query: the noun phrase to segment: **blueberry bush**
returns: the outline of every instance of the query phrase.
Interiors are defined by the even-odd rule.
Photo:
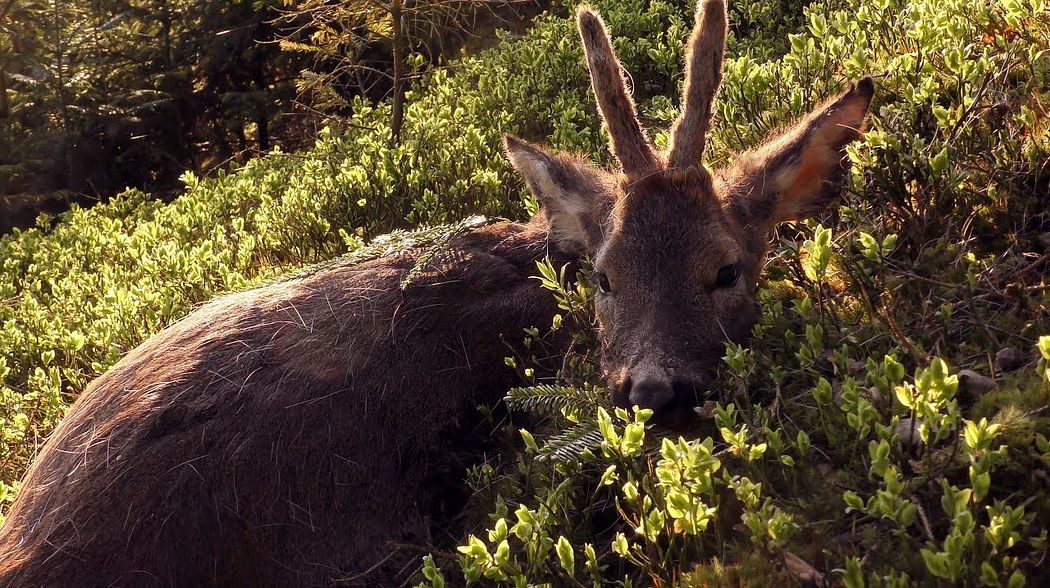
[[[849,150],[854,166],[841,205],[819,219],[779,228],[760,294],[764,312],[748,348],[728,346],[719,384],[692,431],[671,433],[647,423],[649,413],[611,409],[596,364],[588,278],[542,263],[536,274],[565,311],[555,322],[516,335],[545,350],[554,331],[570,330],[575,344],[555,367],[530,357],[507,358],[524,381],[505,400],[521,419],[502,455],[471,470],[473,532],[454,550],[436,551],[419,562],[422,585],[668,585],[1035,586],[1050,582],[1050,411],[1050,13],[1045,0],[765,0],[731,7],[732,29],[709,157],[714,168],[863,75],[874,76],[877,90],[868,135]],[[402,142],[389,142],[389,104],[358,101],[344,127],[324,129],[313,148],[298,154],[274,153],[206,179],[186,174],[182,196],[165,204],[132,190],[105,204],[47,219],[0,239],[0,501],[8,505],[33,454],[84,386],[136,345],[212,296],[341,256],[369,255],[419,237],[411,231],[366,246],[387,230],[452,223],[473,214],[523,218],[536,207],[500,153],[500,135],[509,131],[610,163],[568,4],[538,18],[529,32],[425,75],[408,93]],[[659,146],[677,112],[682,44],[691,27],[693,6],[678,0],[594,1],[612,28],[644,120]]]

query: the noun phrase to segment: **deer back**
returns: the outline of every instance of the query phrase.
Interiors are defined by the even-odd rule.
[[[428,262],[403,291],[400,282],[416,265],[418,253],[325,269],[313,275],[227,296],[209,303],[130,353],[84,392],[38,456],[0,534],[0,586],[189,585],[316,585],[370,571],[361,581],[377,586],[395,582],[399,569],[422,554],[410,550],[371,570],[399,544],[429,545],[444,538],[430,534],[448,490],[464,470],[444,471],[443,461],[477,403],[496,403],[515,377],[501,359],[509,352],[500,339],[519,340],[523,328],[550,323],[556,307],[528,276],[548,250],[543,226],[504,223],[470,231]]]

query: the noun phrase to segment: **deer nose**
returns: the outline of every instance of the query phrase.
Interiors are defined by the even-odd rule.
[[[648,408],[658,412],[674,400],[674,391],[670,381],[652,377],[647,377],[630,383],[630,388],[628,392],[628,398],[631,404],[644,408]]]

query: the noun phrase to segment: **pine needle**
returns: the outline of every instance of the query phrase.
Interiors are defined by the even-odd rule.
[[[556,462],[565,462],[578,460],[584,451],[600,447],[603,441],[603,437],[596,423],[587,422],[575,425],[549,438],[539,450],[537,455],[540,460]]]
[[[598,403],[593,393],[588,391],[573,387],[543,384],[534,386],[513,388],[506,394],[505,401],[510,408],[536,415],[543,415],[558,414],[564,409],[593,411]]]

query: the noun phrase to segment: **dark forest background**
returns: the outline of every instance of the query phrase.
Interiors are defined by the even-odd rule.
[[[39,212],[59,213],[73,202],[89,205],[132,186],[162,198],[172,198],[180,188],[179,177],[187,169],[202,176],[230,162],[243,162],[277,148],[289,152],[311,144],[328,117],[346,115],[355,96],[374,101],[392,97],[398,107],[410,80],[428,67],[485,44],[493,28],[521,27],[547,3],[540,0],[249,0],[222,2],[202,0],[0,0],[0,232],[32,225]],[[395,117],[391,122],[396,140],[401,122]]]

